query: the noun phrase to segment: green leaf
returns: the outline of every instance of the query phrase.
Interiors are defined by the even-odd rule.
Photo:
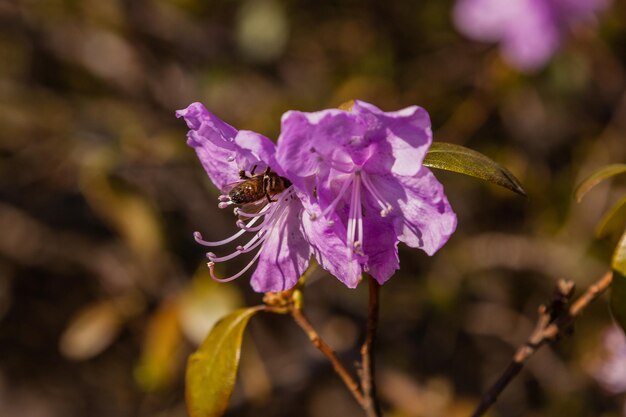
[[[212,330],[197,351],[192,354],[188,361],[186,375],[186,399],[188,412],[191,417],[219,417],[225,413],[234,387],[239,361],[244,330],[249,320],[254,314],[263,309],[262,306],[236,310],[216,323]]]
[[[611,265],[612,269],[620,273],[621,275],[626,276],[626,233],[625,231],[618,243],[616,248],[613,254]]]
[[[589,176],[579,184],[574,193],[576,201],[580,202],[587,192],[604,180],[619,174],[626,173],[626,164],[612,164],[601,168]]]
[[[611,313],[614,319],[622,329],[626,333],[626,277],[614,270],[613,281],[611,285],[610,302]]]
[[[442,142],[433,142],[427,153],[423,163],[426,167],[441,169],[466,175],[484,180],[506,188],[521,195],[526,196],[526,193],[517,179],[511,172],[483,154],[468,148],[458,145]]]
[[[611,286],[610,305],[612,314],[614,318],[624,331],[626,332],[626,231],[622,236],[613,255],[612,263],[613,275],[613,280]]]
[[[624,196],[604,215],[598,224],[596,228],[595,233],[596,237],[600,238],[606,236],[611,232],[618,228],[622,229],[624,222],[625,218],[624,218],[626,214],[624,208],[626,208],[626,196]]]

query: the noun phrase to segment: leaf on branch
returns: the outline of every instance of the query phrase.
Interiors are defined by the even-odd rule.
[[[626,219],[626,196],[623,196],[602,218],[597,225],[595,232],[596,237],[600,238],[605,236],[619,228],[622,229]]]
[[[223,415],[227,408],[235,383],[244,331],[249,319],[264,307],[252,307],[237,310],[217,322],[198,350],[191,355],[188,361],[186,373],[186,399],[188,412],[191,417],[218,417]]]
[[[576,201],[580,202],[585,195],[589,191],[598,184],[603,181],[614,176],[624,173],[626,173],[626,164],[611,164],[603,167],[596,171],[580,183],[577,187],[574,193]]]
[[[611,266],[613,270],[619,272],[621,275],[626,276],[626,232],[624,232],[613,254]]]
[[[612,264],[612,268],[614,272],[613,277],[613,281],[611,287],[610,304],[611,312],[615,320],[626,333],[626,232],[625,232],[619,242],[613,255]]]
[[[614,319],[626,334],[626,277],[616,272],[614,272],[613,282],[612,283],[610,297],[610,305],[611,313]]]
[[[433,142],[427,153],[423,163],[427,167],[445,170],[462,174],[484,180],[506,188],[523,196],[527,195],[517,178],[511,172],[488,157],[474,150],[458,145],[442,142]]]

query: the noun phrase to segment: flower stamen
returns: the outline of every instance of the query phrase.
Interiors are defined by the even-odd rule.
[[[209,270],[211,278],[216,281],[222,283],[229,282],[234,280],[238,278],[248,271],[254,264],[258,259],[261,253],[261,250],[259,250],[251,261],[240,271],[236,274],[230,277],[226,278],[219,278],[215,276],[214,267],[216,262],[211,261],[207,263]]]
[[[376,202],[381,208],[380,213],[381,217],[385,217],[394,209],[389,203],[385,201],[380,192],[374,185],[368,177],[365,172],[361,172],[362,176],[363,183],[365,187],[371,194]]]
[[[348,247],[349,256],[352,257],[353,253],[363,254],[362,250],[363,238],[363,226],[361,194],[361,176],[359,171],[354,176],[352,182],[352,189],[347,231],[346,243]]]
[[[243,246],[238,246],[236,250],[232,253],[228,255],[222,257],[218,257],[212,252],[208,252],[206,255],[209,260],[216,263],[223,262],[233,259],[241,254],[250,252],[257,248],[261,244],[265,241],[265,236],[260,236],[262,233],[258,233],[248,242]]]
[[[283,192],[278,201],[266,204],[258,213],[247,213],[237,206],[234,211],[237,216],[252,218],[246,223],[240,219],[235,223],[241,230],[229,238],[219,242],[207,242],[201,239],[200,233],[196,232],[194,236],[198,242],[206,246],[218,246],[222,244],[229,243],[235,240],[246,232],[257,232],[245,245],[238,245],[235,251],[225,256],[219,257],[213,252],[208,252],[206,255],[210,261],[208,265],[210,272],[211,278],[219,282],[228,282],[236,279],[248,271],[257,260],[264,248],[263,245],[276,229],[276,226],[286,214],[288,202],[292,195],[292,189],[291,188]],[[220,278],[216,277],[214,269],[216,263],[229,261],[242,254],[251,252],[258,249],[254,257],[243,269],[233,276],[226,278]],[[256,226],[253,225],[261,218],[263,218],[260,224]]]
[[[337,205],[343,198],[348,188],[352,182],[352,177],[350,179],[344,182],[338,194],[335,198],[330,204],[330,205],[323,210],[321,214],[323,217],[327,217],[328,213],[334,210]],[[309,214],[311,220],[315,220],[319,217],[314,213]]]

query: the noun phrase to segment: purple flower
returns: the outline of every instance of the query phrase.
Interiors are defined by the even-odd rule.
[[[603,359],[592,367],[592,374],[605,389],[613,394],[617,394],[626,392],[626,337],[621,329],[616,326],[613,326],[604,333],[603,338],[602,346],[605,351]]]
[[[399,267],[397,245],[400,240],[411,247],[420,248],[432,256],[448,239],[456,228],[456,218],[446,198],[442,186],[422,162],[432,139],[430,120],[427,111],[415,105],[395,112],[384,112],[369,103],[355,101],[350,111],[333,109],[310,113],[289,111],[283,117],[276,158],[283,171],[299,193],[308,215],[302,217],[304,235],[313,247],[318,262],[352,289],[360,282],[362,272],[368,272],[381,284],[388,280]]]
[[[211,275],[216,281],[226,282],[238,278],[251,268],[258,259],[258,265],[251,278],[251,285],[256,292],[283,291],[294,286],[307,267],[312,252],[301,231],[302,204],[295,194],[291,186],[287,189],[270,197],[276,201],[268,202],[264,196],[252,204],[235,207],[236,223],[240,230],[229,238],[215,242],[204,241],[199,232],[194,233],[196,241],[203,245],[210,247],[222,246],[235,241],[248,232],[254,235],[247,243],[237,246],[235,251],[228,255],[219,257],[212,252],[207,253]],[[227,191],[231,183],[241,183],[240,171],[246,174],[263,173],[268,168],[275,173],[280,173],[280,167],[276,164],[274,143],[264,136],[254,132],[242,130],[238,131],[212,114],[200,103],[194,103],[185,109],[176,112],[177,117],[183,117],[190,129],[188,136],[188,144],[194,148],[210,179],[221,191]],[[220,279],[215,276],[214,265],[219,262],[224,262],[257,250],[251,261],[238,273],[228,278]],[[236,204],[226,192],[219,197],[219,208],[225,208]]]
[[[610,0],[458,0],[453,13],[455,24],[460,31],[471,39],[486,42],[499,42],[503,57],[510,65],[523,71],[532,71],[544,66],[560,45],[565,34],[571,27],[580,23],[593,22],[596,14],[609,6]]]

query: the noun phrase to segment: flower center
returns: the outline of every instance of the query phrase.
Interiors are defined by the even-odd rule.
[[[359,169],[346,177],[333,201],[322,211],[321,216],[325,217],[332,225],[332,220],[329,219],[330,215],[336,208],[339,202],[342,201],[350,188],[350,196],[346,238],[347,249],[351,258],[355,252],[363,256],[363,242],[364,238],[363,215],[363,189],[370,193],[372,198],[380,208],[380,216],[385,217],[392,211],[392,207],[384,198],[367,173]],[[319,217],[315,214],[310,214],[311,220],[315,220]]]

